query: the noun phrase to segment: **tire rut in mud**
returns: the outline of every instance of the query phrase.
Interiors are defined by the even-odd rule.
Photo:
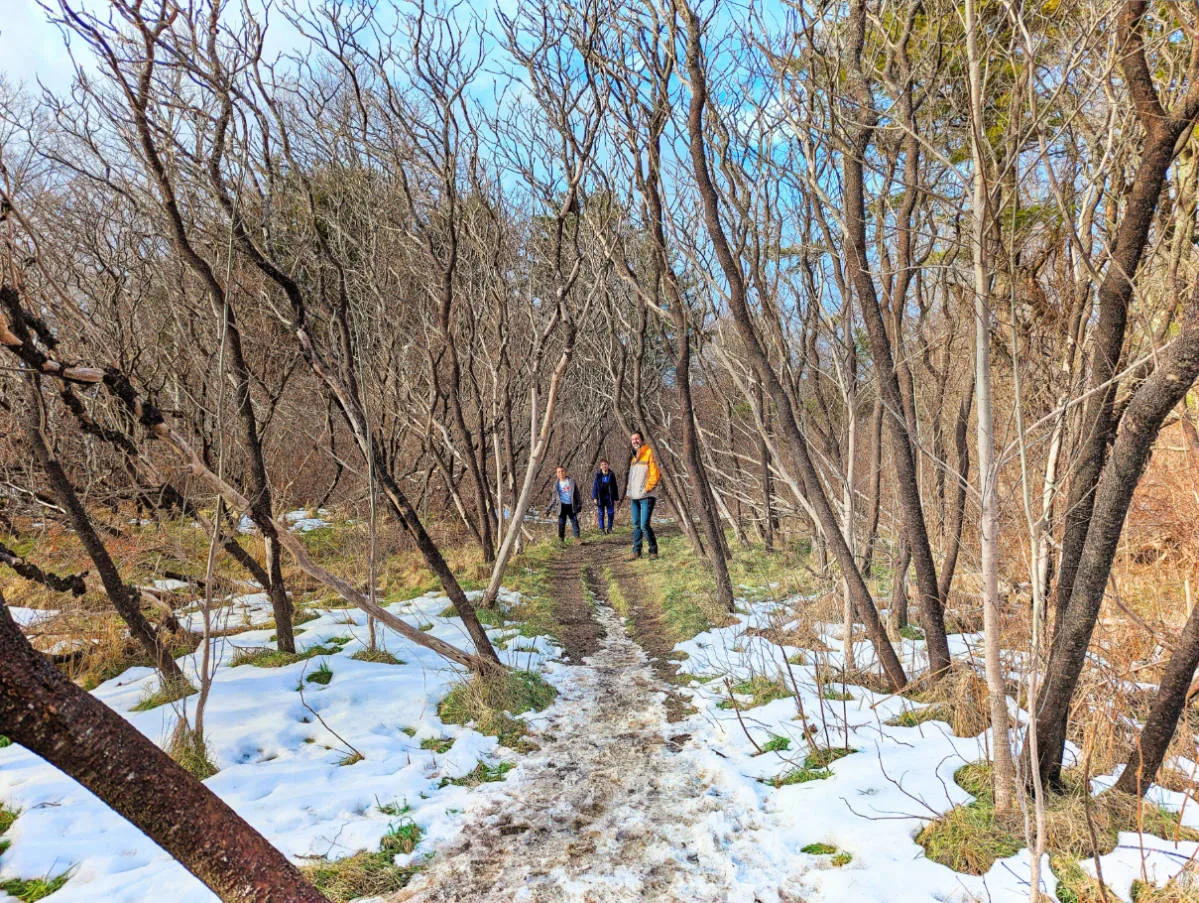
[[[568,547],[551,562],[549,570],[552,613],[558,627],[558,639],[564,650],[564,659],[573,664],[579,664],[599,650],[603,639],[603,631],[595,616],[593,601],[586,592],[581,574],[589,546],[577,543]]]

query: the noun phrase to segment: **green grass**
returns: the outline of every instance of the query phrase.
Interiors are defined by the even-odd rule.
[[[257,667],[272,668],[282,667],[305,660],[317,655],[333,655],[340,651],[339,647],[333,646],[316,645],[299,652],[293,653],[282,652],[268,647],[238,650],[230,662],[230,667],[238,667],[244,665],[252,665]]]
[[[823,768],[844,757],[856,752],[856,749],[845,747],[832,747],[830,748],[817,748],[808,753],[804,761],[804,766],[808,768]]]
[[[924,634],[919,628],[912,624],[905,624],[899,631],[899,635],[904,638],[909,640],[918,641],[924,640]]]
[[[715,586],[706,563],[696,558],[682,534],[663,536],[659,541],[660,561],[654,562],[643,560],[635,565],[638,575],[644,582],[648,596],[658,602],[666,635],[676,643],[685,641],[715,626],[727,623],[727,616],[715,602]]]
[[[632,613],[631,605],[621,589],[609,567],[604,567],[602,575],[602,579],[606,588],[608,600],[614,610],[623,618],[628,618]]]
[[[12,741],[6,736],[0,734],[0,749],[5,748],[12,745]]]
[[[218,769],[212,761],[206,741],[195,733],[184,721],[180,720],[166,747],[167,754],[194,777],[202,781],[217,773]]]
[[[420,841],[422,834],[420,827],[410,818],[403,818],[398,822],[391,824],[388,832],[381,841],[380,850],[393,856],[411,853]]]
[[[353,660],[370,662],[393,665],[402,665],[406,663],[404,660],[399,659],[391,653],[386,650],[380,649],[371,649],[367,648],[354,653],[350,656]]]
[[[24,903],[34,903],[47,897],[61,889],[67,883],[68,875],[64,873],[52,878],[14,879],[0,881],[0,890]]]
[[[806,755],[801,766],[793,769],[771,779],[763,781],[777,788],[790,785],[806,783],[810,781],[828,779],[833,773],[827,766],[839,759],[856,752],[854,748],[842,747],[833,747],[829,748],[815,748]]]
[[[405,799],[403,802],[393,801],[385,804],[379,802],[376,797],[376,808],[382,814],[390,816],[400,816],[405,815],[411,811],[411,807]]]
[[[853,859],[852,854],[842,851],[833,856],[831,860],[832,865],[839,868],[849,864]]]
[[[790,738],[776,735],[772,735],[770,739],[761,747],[763,753],[780,752],[788,750],[790,746]]]
[[[914,727],[931,720],[948,721],[948,714],[941,705],[931,705],[917,709],[906,709],[898,715],[886,721],[885,724],[889,726]]]
[[[780,699],[791,698],[791,692],[781,679],[775,678],[768,678],[762,675],[755,675],[749,679],[736,684],[732,685],[733,692],[741,696],[747,696],[752,699],[744,708],[753,708]],[[726,699],[717,704],[720,709],[733,709],[733,704],[730,700]]]
[[[509,762],[501,762],[494,766],[490,766],[483,762],[479,762],[471,772],[457,778],[443,778],[439,783],[439,789],[450,785],[468,787],[474,787],[486,782],[496,782],[504,780],[505,776],[515,765]]]
[[[439,705],[438,714],[443,722],[453,724],[473,723],[480,732],[497,737],[502,745],[520,749],[528,742],[523,739],[527,731],[526,723],[511,716],[528,711],[541,711],[556,697],[557,691],[536,673],[525,671],[509,671],[500,676],[487,679],[476,677],[455,685]]]
[[[834,701],[852,701],[855,696],[844,690],[839,690],[831,686],[827,685],[823,688],[822,695],[825,700]]]
[[[328,685],[331,681],[333,677],[333,672],[327,662],[322,661],[317,669],[307,674],[304,679],[309,683],[314,683],[322,685]]]
[[[403,889],[418,870],[419,866],[396,867],[393,862],[395,855],[412,852],[421,837],[421,830],[410,818],[392,824],[375,852],[362,851],[352,856],[336,860],[326,860],[301,868],[306,877],[334,903],[347,903],[362,897],[382,895]]]
[[[323,612],[309,608],[297,608],[293,610],[292,619],[293,626],[298,626],[317,619],[321,617]],[[337,639],[328,641],[332,643],[337,642]],[[348,642],[350,638],[345,638],[344,642]]]
[[[11,843],[3,839],[3,834],[9,830],[15,822],[19,812],[0,805],[0,856],[8,849]]]
[[[455,741],[451,738],[427,738],[422,740],[420,745],[422,750],[430,750],[440,754],[449,751],[452,747]]]
[[[522,600],[509,613],[520,622],[520,633],[525,636],[544,634],[561,637],[561,628],[555,616],[551,590],[550,564],[557,554],[556,542],[543,541],[528,545],[519,555],[514,556],[505,574],[504,586],[521,594]],[[498,605],[493,614],[489,611],[488,617],[499,615]],[[482,616],[485,609],[479,608],[478,612]],[[494,626],[504,626],[502,621]]]
[[[831,855],[838,851],[838,847],[824,843],[812,843],[801,848],[801,852],[813,855]]]
[[[137,712],[144,712],[179,700],[199,692],[187,681],[176,681],[170,682],[160,681],[157,689],[143,695],[139,702],[133,706],[132,711]]]
[[[1066,785],[1063,792],[1050,794],[1046,804],[1049,862],[1059,881],[1059,900],[1069,903],[1102,899],[1094,880],[1077,866],[1077,860],[1093,857],[1097,839],[1098,853],[1104,854],[1115,848],[1119,831],[1138,831],[1164,838],[1184,840],[1199,839],[1199,832],[1180,826],[1178,815],[1123,795],[1107,793],[1091,798],[1088,784],[1079,774],[1068,771],[1063,776]],[[925,849],[928,858],[962,872],[978,875],[988,872],[995,860],[1013,855],[1025,847],[1022,823],[1018,812],[1005,819],[996,818],[990,763],[982,760],[959,768],[954,777],[956,783],[976,798],[971,802],[954,808],[925,827],[915,839]]]
[[[826,768],[810,768],[805,766],[793,769],[768,781],[776,788],[830,778],[833,772]]]
[[[808,557],[808,549],[796,544],[776,544],[776,550],[768,553],[762,544],[754,542],[747,550],[731,539],[729,545],[734,554],[729,566],[730,578],[734,584],[749,587],[737,593],[751,601],[778,599],[797,594],[809,594],[816,590],[815,578],[804,567]]]

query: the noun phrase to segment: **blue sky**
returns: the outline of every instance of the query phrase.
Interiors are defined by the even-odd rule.
[[[72,67],[58,29],[48,23],[44,12],[35,0],[0,0],[4,13],[0,21],[0,69],[10,81],[24,82],[32,88],[39,79],[53,90],[62,90],[69,86]]]

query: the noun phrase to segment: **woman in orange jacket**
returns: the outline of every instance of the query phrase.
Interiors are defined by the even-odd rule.
[[[632,559],[641,558],[643,538],[648,541],[648,557],[652,560],[658,557],[656,537],[651,526],[652,513],[656,502],[655,491],[660,475],[653,451],[644,441],[642,434],[638,431],[632,433],[630,437],[633,453],[629,469],[625,496],[630,505],[633,533]]]

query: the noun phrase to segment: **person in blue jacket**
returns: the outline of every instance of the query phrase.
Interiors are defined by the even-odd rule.
[[[605,458],[599,461],[600,470],[595,474],[591,497],[596,504],[599,528],[602,533],[610,534],[613,528],[615,508],[620,501],[619,484],[615,474],[611,471],[609,462]]]

